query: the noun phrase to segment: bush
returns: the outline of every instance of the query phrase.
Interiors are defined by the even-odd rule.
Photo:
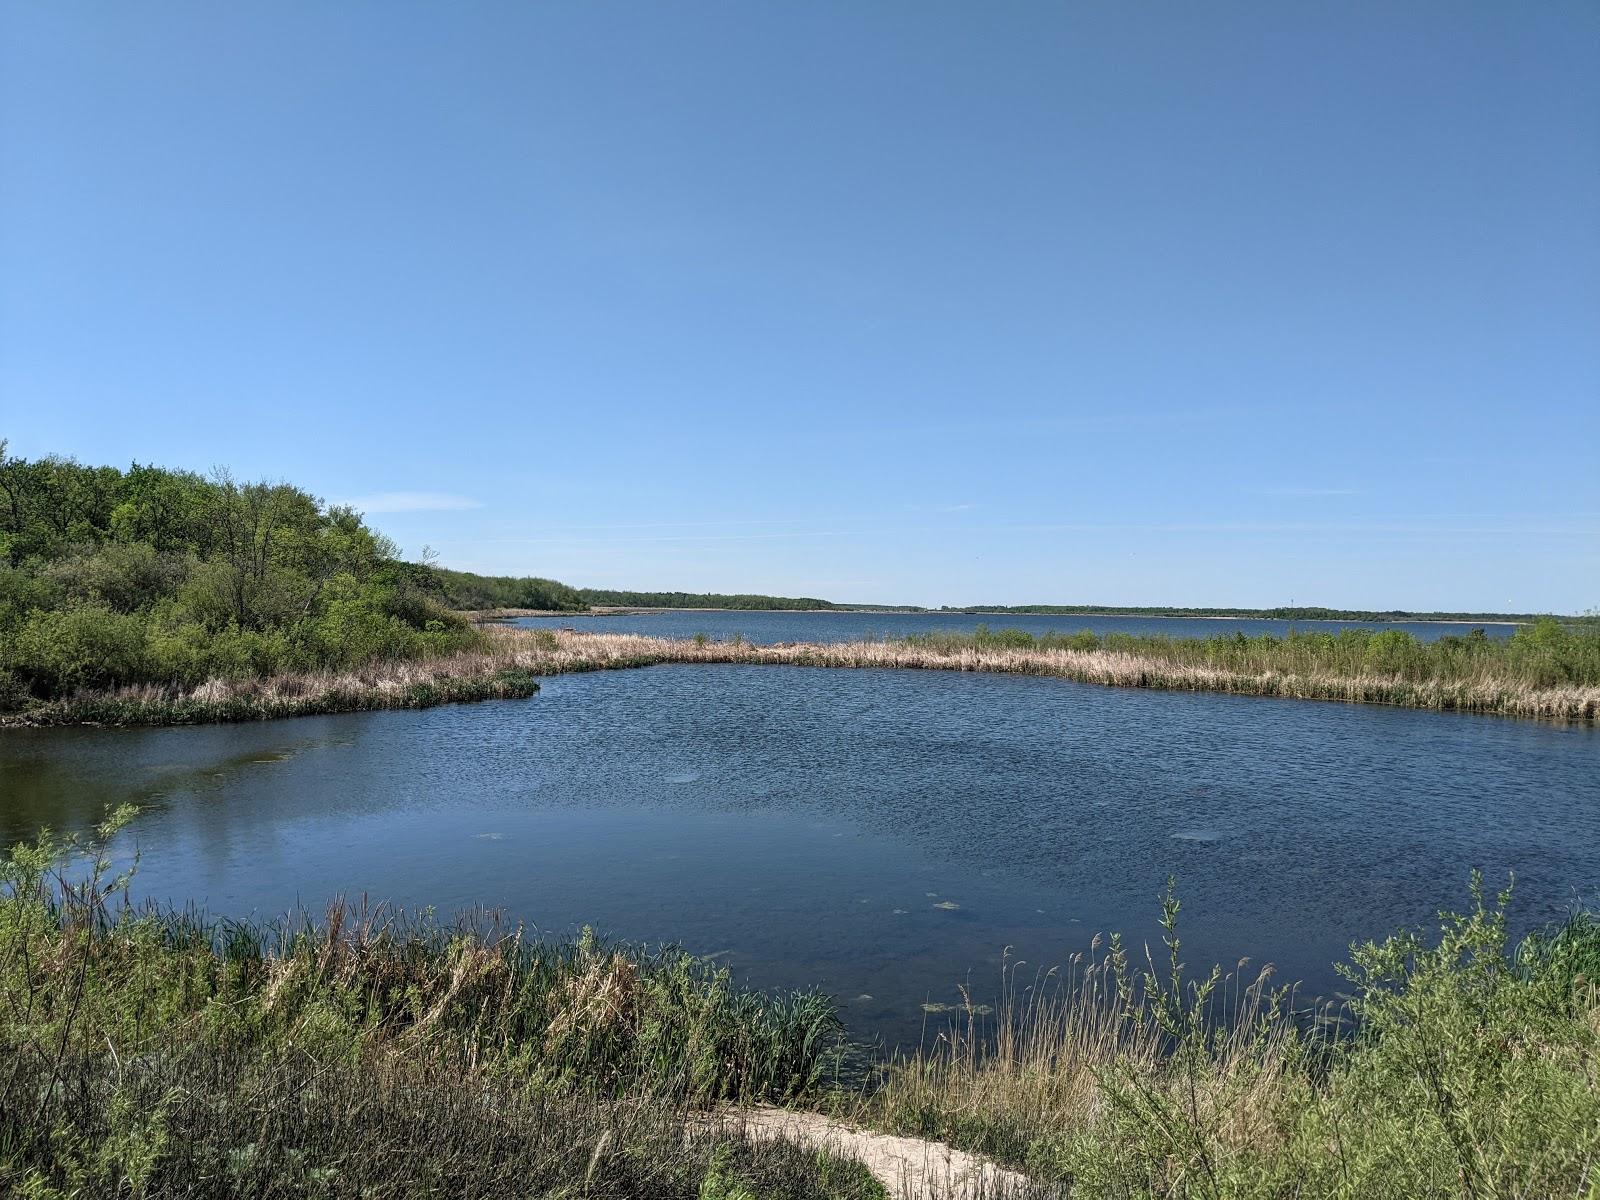
[[[61,610],[32,612],[12,639],[4,666],[30,683],[33,694],[44,696],[64,695],[83,689],[108,687],[147,678],[150,664],[144,620],[134,615],[117,613],[103,607],[83,606]]]
[[[1232,985],[1217,971],[1193,981],[1184,980],[1171,895],[1164,913],[1169,960],[1131,973],[1117,939],[1060,993],[1035,990],[1002,1014],[987,1042],[970,1021],[912,1060],[895,1065],[871,1109],[890,1125],[989,1151],[1070,1186],[1073,1197],[1406,1197],[1455,1198],[1588,1196],[1600,1147],[1600,924],[1584,913],[1507,951],[1506,894],[1488,903],[1476,877],[1466,911],[1442,914],[1432,936],[1416,930],[1356,946],[1341,971],[1351,986],[1347,1010],[1294,1014],[1282,993],[1234,1004]]]
[[[364,526],[359,515],[284,484],[238,484],[223,473],[210,478],[136,465],[124,472],[52,458],[32,462],[8,457],[0,441],[0,486],[8,502],[0,507],[0,665],[30,696],[47,702],[84,690],[131,684],[192,687],[212,677],[233,680],[291,669],[341,669],[381,660],[427,657],[480,645],[478,633],[440,604],[440,582],[432,568],[399,562],[392,544]],[[553,602],[565,599],[550,581],[521,581],[550,589]]]
[[[181,556],[160,554],[148,543],[106,543],[77,547],[65,557],[50,564],[44,573],[45,577],[59,587],[67,602],[108,608],[121,613],[129,613],[150,607],[177,590],[188,575],[190,563]]]
[[[1414,674],[1421,646],[1411,634],[1402,630],[1385,630],[1370,637],[1366,645],[1364,657],[1366,668],[1374,673],[1407,677]]]

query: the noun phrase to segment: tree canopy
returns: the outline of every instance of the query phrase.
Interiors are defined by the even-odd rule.
[[[0,441],[0,703],[12,707],[81,690],[147,682],[192,686],[208,678],[346,666],[381,658],[424,656],[470,645],[478,634],[447,608],[439,575],[429,567],[400,561],[393,544],[348,507],[331,505],[286,482],[238,482],[225,472],[204,475],[135,463],[125,471],[54,456],[31,460],[9,456]]]

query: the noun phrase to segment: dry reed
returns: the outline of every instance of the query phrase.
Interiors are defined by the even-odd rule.
[[[757,645],[748,642],[653,638],[639,635],[493,629],[491,646],[502,661],[537,675],[671,663],[706,663],[970,671],[1055,677],[1101,685],[1399,705],[1408,707],[1577,721],[1600,718],[1600,685],[1544,687],[1482,675],[1459,681],[1412,681],[1380,674],[1249,673],[1165,660],[1153,654],[1064,648],[945,646],[886,641]]]
[[[757,645],[743,640],[671,639],[629,634],[536,630],[489,625],[482,648],[421,661],[390,661],[347,671],[286,673],[262,679],[212,680],[192,690],[146,686],[79,695],[0,720],[0,725],[87,723],[168,724],[254,719],[327,712],[416,707],[457,701],[524,696],[537,690],[536,676],[670,664],[722,664],[964,671],[1042,676],[1109,686],[1395,705],[1414,708],[1580,722],[1600,719],[1600,685],[1539,686],[1482,672],[1457,680],[1409,680],[1393,675],[1238,671],[1165,659],[1154,653],[1093,649],[925,644],[891,641]]]

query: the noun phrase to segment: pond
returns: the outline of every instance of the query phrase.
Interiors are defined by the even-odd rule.
[[[828,988],[858,1034],[908,1042],[969,979],[978,1000],[994,993],[1005,948],[1034,967],[1060,963],[1110,929],[1157,947],[1158,896],[1168,875],[1177,877],[1190,965],[1269,963],[1312,996],[1338,987],[1331,966],[1352,939],[1376,937],[1465,900],[1470,869],[1481,867],[1493,887],[1515,871],[1518,926],[1551,920],[1600,883],[1600,731],[1501,719],[1275,699],[1101,688],[1050,678],[912,671],[675,665],[551,679],[529,700],[195,728],[26,730],[0,734],[0,839],[30,838],[40,825],[79,829],[120,800],[144,806],[130,836],[142,853],[135,895],[236,916],[322,908],[336,893],[443,911],[490,906],[556,935],[590,924],[608,935],[718,955],[751,985]]]

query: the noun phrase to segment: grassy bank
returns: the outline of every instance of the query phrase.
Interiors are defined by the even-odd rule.
[[[127,909],[107,863],[67,858],[49,842],[13,852],[0,876],[0,1193],[27,1197],[192,1196],[312,1197],[545,1195],[723,1200],[882,1196],[859,1167],[788,1144],[756,1144],[695,1119],[692,1113],[723,1101],[795,1101],[817,1096],[834,1074],[840,1034],[832,1005],[817,993],[767,996],[736,988],[725,972],[682,954],[609,947],[587,935],[568,945],[537,942],[484,918],[447,928],[381,911],[331,909],[325,922],[270,927]]]
[[[1600,923],[1586,914],[1510,947],[1502,898],[1486,903],[1478,889],[1466,913],[1442,915],[1434,936],[1408,933],[1355,947],[1345,967],[1353,1037],[1291,1019],[1262,978],[1243,985],[1219,972],[1186,980],[1173,900],[1167,899],[1167,953],[1135,963],[1119,940],[1071,966],[1068,977],[1008,975],[1007,1003],[991,1025],[956,1025],[930,1049],[887,1066],[883,1085],[863,1103],[864,1118],[887,1128],[953,1142],[1025,1168],[1039,1182],[1061,1184],[1073,1197],[1465,1197],[1592,1197],[1600,1193]]]
[[[262,679],[213,680],[193,689],[140,687],[85,692],[0,719],[0,725],[98,722],[132,724],[185,723],[396,707],[531,694],[541,676],[676,663],[706,663],[974,671],[1049,676],[1102,685],[1399,705],[1418,708],[1571,721],[1593,721],[1600,714],[1600,634],[1538,624],[1507,642],[1459,637],[1423,644],[1400,631],[1253,638],[1177,639],[1085,634],[1039,638],[1015,631],[925,635],[892,641],[756,645],[742,640],[668,639],[633,635],[486,627],[477,648],[418,662],[387,663],[341,673],[286,673]]]
[[[58,700],[39,702],[0,716],[0,727],[38,727],[79,724],[130,725],[178,725],[248,721],[329,713],[428,707],[441,704],[526,697],[539,691],[538,679],[502,656],[489,652],[467,652],[430,660],[381,661],[342,671],[286,672],[269,676],[211,680],[194,688],[144,684],[103,691],[78,692]]]
[[[533,941],[482,916],[449,926],[334,905],[324,922],[266,926],[126,908],[105,854],[73,857],[47,839],[0,860],[0,1193],[31,1197],[450,1196],[681,1197],[685,1200],[866,1200],[883,1194],[857,1164],[780,1141],[753,1142],[711,1110],[763,1100],[848,1114],[869,1126],[952,1142],[1022,1168],[1033,1178],[1025,1195],[1097,1198],[1592,1197],[1600,1174],[1600,924],[1585,916],[1511,946],[1501,897],[1440,918],[1439,928],[1355,947],[1347,967],[1349,1035],[1290,1014],[1265,981],[1185,975],[1176,900],[1165,901],[1165,952],[1138,958],[1117,937],[1057,972],[1009,973],[999,1014],[962,1020],[916,1054],[882,1063],[865,1087],[848,1062],[832,1003],[817,993],[770,995],[739,989],[725,971],[681,954],[608,946],[588,934],[567,945]]]

